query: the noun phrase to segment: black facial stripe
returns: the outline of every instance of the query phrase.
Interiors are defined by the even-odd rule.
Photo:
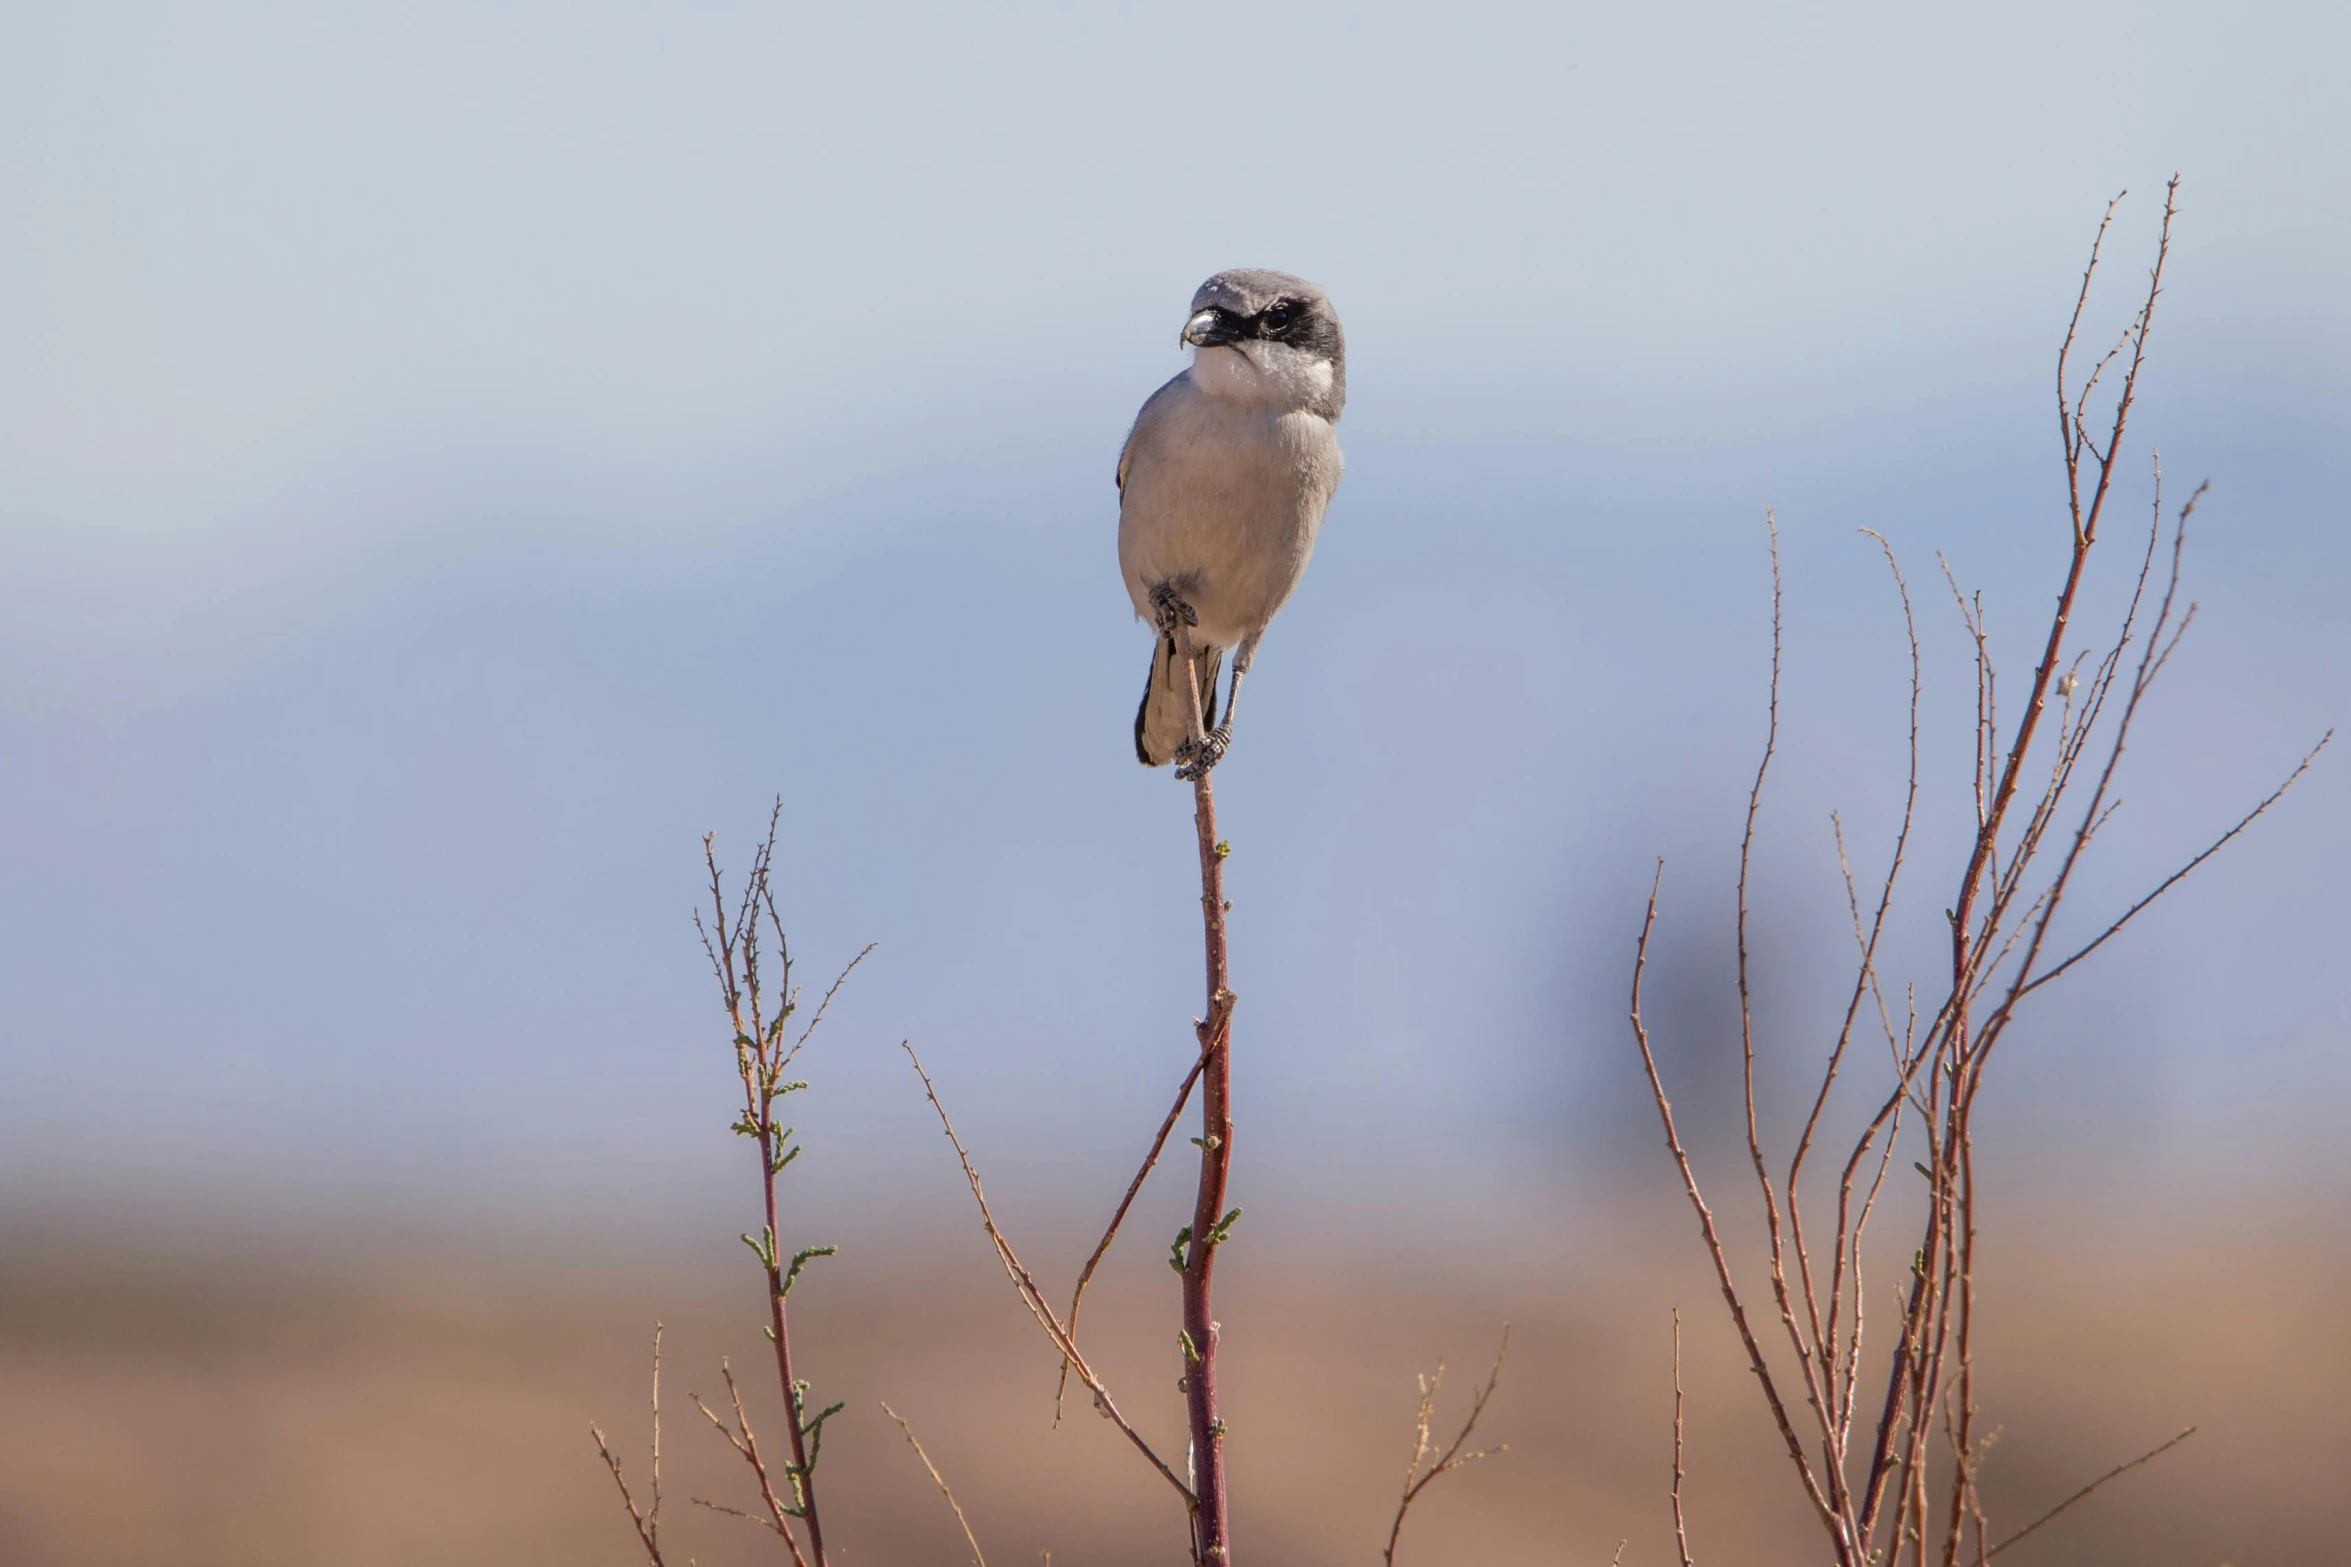
[[[1282,342],[1325,358],[1337,358],[1342,342],[1336,323],[1328,314],[1300,301],[1285,298],[1276,301],[1243,323],[1246,335],[1264,340]],[[1278,329],[1268,319],[1273,312],[1287,306],[1291,315]]]

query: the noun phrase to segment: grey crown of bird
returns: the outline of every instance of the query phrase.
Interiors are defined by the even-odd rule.
[[[1195,349],[1193,363],[1144,402],[1118,460],[1120,568],[1137,614],[1155,626],[1159,637],[1133,733],[1138,757],[1146,767],[1179,762],[1179,778],[1205,773],[1229,748],[1237,694],[1261,635],[1301,578],[1343,467],[1335,426],[1345,402],[1344,340],[1338,318],[1322,289],[1300,278],[1269,269],[1218,272],[1198,288],[1180,340]],[[1216,686],[1228,650],[1233,670],[1219,723]],[[1199,731],[1183,682],[1198,692]]]

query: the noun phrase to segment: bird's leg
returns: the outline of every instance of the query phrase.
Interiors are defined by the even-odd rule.
[[[1189,628],[1198,624],[1197,613],[1178,593],[1172,583],[1162,582],[1152,590],[1150,597],[1157,629],[1163,634],[1173,637],[1179,625]]]
[[[1255,640],[1253,636],[1243,640],[1235,650],[1232,672],[1221,722],[1198,741],[1189,743],[1179,760],[1176,776],[1180,779],[1188,779],[1205,774],[1223,759],[1231,744],[1234,715],[1240,686],[1253,658]]]
[[[1186,697],[1187,737],[1176,746],[1177,777],[1187,779],[1194,776],[1190,764],[1209,742],[1196,675],[1197,665],[1192,633],[1198,622],[1197,614],[1169,582],[1164,582],[1153,589],[1151,597],[1156,625],[1169,645]],[[1206,765],[1215,764],[1213,756]]]

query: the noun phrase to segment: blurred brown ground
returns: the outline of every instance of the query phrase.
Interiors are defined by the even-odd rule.
[[[55,1218],[0,1234],[0,1561],[12,1567],[627,1563],[641,1560],[586,1429],[600,1421],[642,1480],[649,1326],[666,1319],[666,1534],[681,1565],[782,1560],[752,1527],[689,1505],[692,1495],[749,1505],[747,1478],[687,1398],[718,1392],[717,1359],[729,1353],[774,1427],[750,1272],[585,1248],[177,1228],[168,1234]],[[1600,1242],[1545,1245],[1488,1267],[1405,1258],[1395,1247],[1240,1238],[1221,1270],[1238,1539],[1256,1564],[1376,1563],[1409,1444],[1415,1372],[1445,1354],[1451,1367],[1440,1422],[1455,1418],[1506,1317],[1517,1327],[1487,1434],[1510,1452],[1443,1480],[1413,1515],[1400,1562],[1603,1564],[1624,1538],[1627,1567],[1672,1562],[1665,1497],[1670,1421],[1668,1304],[1686,1319],[1691,1533],[1702,1564],[1808,1562],[1823,1559],[1680,1214]],[[2275,1218],[2269,1227],[2206,1221],[2159,1239],[2002,1237],[1987,1276],[1983,1404],[2002,1433],[1986,1476],[1995,1523],[2020,1524],[2091,1476],[2194,1422],[2203,1432],[2002,1558],[2005,1563],[2312,1564],[2351,1560],[2351,1350],[2344,1237]],[[993,1564],[1182,1563],[1183,1527],[1165,1488],[1081,1402],[1052,1427],[1053,1358],[975,1236],[959,1231],[863,1241],[795,1293],[796,1337],[820,1396],[848,1400],[824,1447],[821,1496],[841,1567],[967,1560],[951,1517],[876,1400],[908,1416],[955,1487]],[[1180,1454],[1171,1278],[1136,1238],[1089,1303],[1084,1325],[1122,1402],[1171,1456]],[[1064,1234],[1028,1247],[1059,1278],[1084,1243]]]

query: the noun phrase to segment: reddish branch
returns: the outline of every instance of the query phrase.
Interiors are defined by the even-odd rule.
[[[1229,1043],[1233,997],[1228,980],[1223,862],[1229,850],[1217,834],[1211,770],[1201,766],[1193,778],[1204,937],[1206,1012],[1195,1026],[1201,1053],[1202,1108],[1201,1159],[1195,1206],[1182,1266],[1184,1385],[1191,1442],[1191,1477],[1195,1499],[1195,1558],[1206,1567],[1219,1567],[1230,1562],[1224,1447],[1225,1427],[1218,1410],[1218,1328],[1211,1309],[1214,1256],[1239,1211],[1226,1209],[1232,1139]],[[1205,732],[1197,685],[1187,680],[1192,734]],[[1182,667],[1191,668],[1189,626],[1178,621]]]
[[[1095,1249],[1081,1271],[1066,1320],[1056,1315],[992,1218],[978,1175],[918,1058],[914,1065],[961,1161],[987,1231],[1018,1294],[1062,1356],[1062,1386],[1073,1371],[1094,1396],[1096,1406],[1182,1495],[1190,1518],[1195,1562],[1223,1567],[1231,1557],[1224,1457],[1225,1428],[1219,1410],[1217,1379],[1219,1329],[1211,1309],[1214,1256],[1240,1212],[1226,1207],[1232,1139],[1228,1045],[1234,996],[1228,985],[1223,861],[1230,849],[1217,836],[1210,770],[1202,767],[1193,778],[1196,831],[1201,874],[1207,1005],[1194,1027],[1199,1054]],[[1202,1086],[1201,1164],[1192,1222],[1178,1235],[1173,1258],[1181,1275],[1183,1380],[1190,1437],[1188,1474],[1180,1479],[1119,1412],[1078,1348],[1074,1331],[1085,1291],[1198,1083]],[[1205,734],[1199,690],[1187,681],[1192,735]],[[1189,624],[1179,620],[1176,633],[1187,668],[1191,660]]]

